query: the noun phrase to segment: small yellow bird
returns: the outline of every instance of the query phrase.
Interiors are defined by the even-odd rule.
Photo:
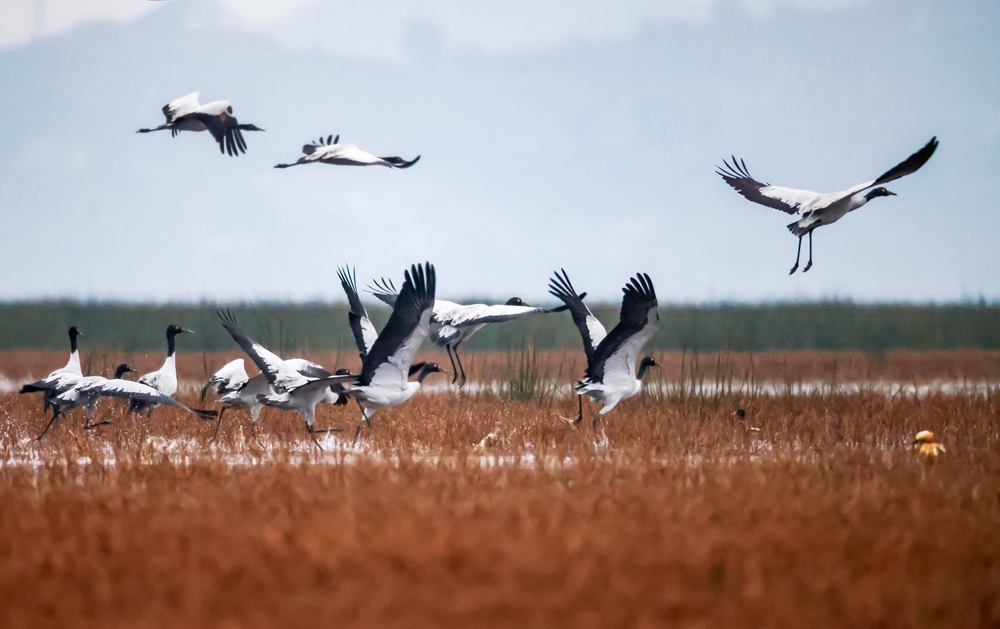
[[[918,453],[921,457],[935,458],[946,452],[944,445],[934,441],[935,437],[933,432],[924,430],[917,433],[912,445],[921,444]]]

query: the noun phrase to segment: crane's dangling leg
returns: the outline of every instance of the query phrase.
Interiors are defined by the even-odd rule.
[[[221,424],[222,418],[225,412],[228,407],[223,406],[221,411],[219,412],[217,420],[217,424],[210,443],[214,442],[218,435]]]
[[[578,400],[579,410],[577,418],[572,419],[559,415],[559,420],[560,419],[568,424],[575,426],[581,423],[583,419],[583,411],[582,398],[583,396],[578,394]]]
[[[455,363],[452,353],[451,344],[446,345],[446,349],[451,365],[453,373],[453,377],[452,384],[455,384],[458,378],[458,370]]]
[[[806,266],[803,270],[803,273],[807,272],[811,268],[813,264],[813,230],[808,231],[809,239],[809,259]]]
[[[90,423],[90,417],[87,417],[84,424],[83,428],[86,430],[90,430],[97,427],[104,425],[109,425],[112,423],[108,420],[105,420],[94,423]]]
[[[60,415],[59,408],[53,405],[54,410],[53,415],[51,419],[48,423],[43,431],[39,435],[36,439],[40,441],[56,421]]]
[[[461,375],[459,385],[460,388],[465,386],[466,380],[466,375],[463,364],[462,365],[458,351],[459,344],[457,342],[454,348],[454,352],[455,358],[459,368]]]
[[[307,425],[310,436],[312,440],[315,445],[319,450],[323,451],[324,449],[320,444],[316,437],[316,432],[312,423],[308,423]]]
[[[799,265],[800,258],[801,252],[801,244],[802,236],[799,236],[797,254],[796,260],[794,265],[789,272],[789,275],[793,274],[798,269]]]
[[[355,398],[359,408],[361,410],[363,422],[371,429],[371,423],[369,418],[366,413],[364,408],[361,404],[359,399]]]

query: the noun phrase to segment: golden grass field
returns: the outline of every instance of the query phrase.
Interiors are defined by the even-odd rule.
[[[320,407],[318,426],[344,428],[345,439],[330,435],[322,452],[312,446],[298,416],[265,410],[254,439],[246,412],[227,413],[214,443],[215,424],[160,407],[150,421],[122,415],[117,401],[103,401],[96,415],[114,423],[86,432],[77,410],[38,443],[33,440],[46,422],[38,396],[0,394],[0,627],[738,627],[994,627],[1000,625],[1000,354],[966,351],[937,353],[891,352],[883,356],[802,352],[751,356],[665,354],[650,391],[619,405],[594,434],[588,424],[573,428],[559,419],[577,412],[567,384],[583,368],[582,356],[572,353],[468,354],[467,369],[480,382],[466,393],[424,392],[402,407],[375,415],[374,427],[350,443],[359,416],[356,407]],[[63,352],[0,352],[0,374],[13,381],[44,374],[66,361]],[[233,355],[180,355],[180,376],[193,384]],[[910,442],[921,429],[933,430],[948,450],[935,464],[920,462]],[[103,371],[125,358],[141,371],[158,367],[162,358],[85,353],[84,364]],[[315,355],[325,365],[357,368],[357,356]],[[901,384],[954,383],[915,395]],[[196,389],[189,385],[180,399],[197,405]],[[799,382],[822,383],[803,393]],[[447,356],[427,353],[444,366]]]

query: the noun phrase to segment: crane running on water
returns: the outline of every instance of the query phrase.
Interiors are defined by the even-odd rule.
[[[575,425],[583,421],[583,408],[582,397],[586,395],[603,406],[591,424],[595,430],[601,416],[610,412],[620,401],[632,397],[641,390],[642,379],[649,367],[659,366],[651,356],[643,357],[636,372],[636,365],[640,351],[657,330],[659,325],[658,304],[652,282],[648,275],[638,272],[623,289],[624,295],[618,324],[609,334],[577,294],[565,271],[556,272],[550,284],[550,293],[564,302],[581,334],[587,359],[586,376],[575,385],[579,406],[579,414],[575,420],[566,420]]]

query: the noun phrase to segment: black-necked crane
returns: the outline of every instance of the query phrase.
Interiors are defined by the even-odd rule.
[[[117,378],[94,383],[80,388],[80,395],[87,396],[96,395],[102,397],[113,397],[129,400],[129,413],[141,414],[145,411],[147,420],[151,417],[152,410],[162,405],[172,406],[196,415],[202,419],[212,419],[217,416],[217,412],[213,410],[194,409],[187,406],[147,384]]]
[[[73,386],[78,379],[82,377],[82,373],[78,345],[78,336],[83,336],[76,326],[69,328],[68,333],[70,341],[71,353],[66,366],[55,370],[39,381],[23,385],[19,392],[20,394],[42,392],[43,396],[43,411],[47,411],[52,404],[53,399]]]
[[[447,351],[453,372],[452,384],[458,382],[460,387],[466,383],[466,374],[458,352],[459,346],[488,324],[505,322],[533,314],[557,312],[566,310],[565,306],[554,308],[533,307],[518,297],[512,297],[503,304],[496,305],[478,304],[463,305],[451,301],[435,299],[431,322],[440,326],[430,334],[430,340],[434,345]],[[391,280],[383,278],[367,289],[376,297],[390,306],[394,305],[397,296],[397,292]]]
[[[268,384],[274,390],[254,395],[256,402],[283,410],[296,411],[304,421],[313,442],[319,445],[315,435],[328,430],[316,431],[315,426],[315,406],[320,403],[334,404],[343,403],[338,392],[331,387],[341,388],[339,381],[347,375],[335,376],[320,366],[301,359],[284,360],[247,336],[241,329],[233,314],[229,311],[219,311],[218,315],[221,323],[235,341],[253,361],[264,375]]]
[[[642,272],[635,275],[623,289],[624,296],[618,325],[609,333],[583,302],[571,283],[566,272],[556,273],[550,284],[550,293],[565,303],[581,335],[587,360],[586,376],[574,386],[579,402],[579,415],[570,423],[577,424],[583,420],[582,396],[586,395],[603,406],[591,423],[595,430],[600,417],[608,413],[621,401],[637,394],[641,389],[643,377],[649,367],[658,366],[650,355],[639,360],[639,353],[659,327],[658,303],[651,278]]]
[[[423,265],[414,265],[404,273],[404,281],[395,301],[390,318],[364,358],[360,375],[347,377],[344,381],[354,384],[342,394],[356,400],[362,411],[364,423],[370,425],[370,418],[381,408],[398,406],[412,397],[419,389],[423,381],[429,374],[442,371],[436,363],[421,364],[414,381],[409,381],[414,358],[421,344],[429,333],[436,288],[435,267],[428,262]]]
[[[396,156],[380,157],[362,150],[355,144],[339,144],[339,135],[335,138],[331,135],[325,140],[321,137],[318,141],[304,145],[302,149],[304,156],[293,163],[275,165],[275,168],[283,169],[293,166],[314,163],[351,166],[382,166],[398,169],[407,169],[419,161],[420,156],[408,161]]]
[[[147,133],[164,130],[170,130],[173,137],[182,131],[209,131],[219,146],[221,153],[236,156],[246,152],[246,145],[241,131],[265,131],[253,124],[240,124],[234,115],[231,103],[227,100],[215,101],[202,106],[199,101],[199,93],[196,92],[177,99],[164,106],[162,110],[166,118],[166,123],[157,127],[139,129],[136,133]]]
[[[51,401],[56,410],[50,421],[37,439],[40,440],[59,417],[74,409],[82,407],[85,409],[85,418],[84,429],[89,430],[102,425],[111,424],[107,420],[93,423],[89,422],[97,405],[101,398],[99,391],[94,385],[98,385],[108,382],[108,378],[101,376],[88,376],[77,379],[73,386],[57,396]],[[116,369],[113,379],[121,379],[126,373],[134,371],[128,364],[121,364]]]
[[[799,267],[802,239],[807,234],[809,238],[809,260],[802,272],[806,272],[812,267],[812,232],[820,226],[832,224],[875,198],[896,195],[881,185],[913,173],[922,167],[932,156],[939,143],[935,136],[922,148],[897,165],[874,180],[859,184],[843,191],[830,193],[821,193],[775,186],[755,180],[749,173],[743,161],[732,156],[732,164],[724,160],[725,167],[718,167],[717,173],[740,194],[750,201],[801,217],[786,227],[798,239],[797,259],[789,274],[794,273]]]
[[[177,392],[178,382],[176,372],[176,342],[175,337],[179,334],[193,332],[171,323],[166,329],[167,349],[167,355],[163,364],[160,369],[143,375],[138,378],[137,382],[151,387],[167,396],[172,396]]]

